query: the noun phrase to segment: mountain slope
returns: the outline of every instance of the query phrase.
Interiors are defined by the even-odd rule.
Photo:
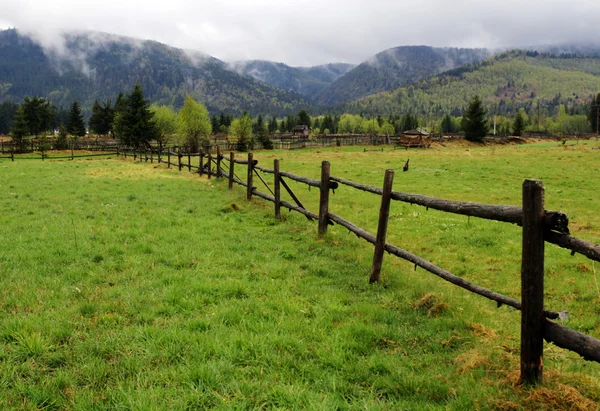
[[[349,112],[382,113],[408,113],[437,116],[449,113],[461,115],[469,100],[477,93],[488,107],[494,107],[499,114],[512,113],[521,107],[530,108],[538,102],[546,108],[552,108],[562,103],[574,106],[582,106],[600,91],[600,58],[592,56],[582,56],[577,58],[538,54],[534,52],[511,51],[482,62],[461,67],[417,82],[390,92],[385,92],[359,99],[348,104],[342,109]]]
[[[384,91],[392,90],[430,76],[467,64],[473,63],[489,57],[490,53],[485,49],[437,48],[425,46],[404,46],[389,49],[377,54],[369,60],[362,63],[329,85],[316,96],[315,102],[322,105],[332,105],[353,100],[360,97]]]
[[[291,67],[285,64],[261,60],[252,60],[250,61],[242,61],[230,63],[228,68],[241,75],[253,78],[284,90],[300,94],[308,98],[312,98],[329,84],[354,67],[353,65],[341,63],[332,64],[310,67]]]
[[[305,99],[298,95],[239,75],[227,69],[226,64],[217,59],[198,52],[188,52],[153,41],[145,41],[93,32],[65,35],[64,43],[52,48],[44,48],[15,30],[0,31],[0,100],[21,102],[23,97],[35,95],[48,97],[54,105],[67,107],[76,99],[85,107],[90,107],[94,100],[115,99],[120,91],[129,92],[138,80],[142,84],[147,100],[179,107],[188,93],[203,102],[212,113],[223,111],[237,113],[246,110],[252,113],[284,114],[310,105]]]

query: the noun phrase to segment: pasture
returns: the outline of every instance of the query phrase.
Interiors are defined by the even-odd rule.
[[[520,314],[515,309],[497,306],[393,257],[385,256],[382,283],[368,285],[373,248],[338,226],[331,227],[324,239],[317,239],[317,226],[298,214],[284,212],[284,221],[275,221],[271,204],[258,199],[247,203],[242,187],[229,191],[226,182],[159,166],[119,159],[107,160],[50,161],[0,159],[0,405],[2,409],[185,409],[222,408],[463,410],[468,409],[595,409],[600,401],[600,364],[586,362],[571,352],[545,344],[545,385],[533,389],[518,386]],[[254,153],[261,166],[272,167],[274,158],[280,158],[282,170],[318,179],[322,159],[331,161],[331,175],[381,187],[385,168],[396,169],[395,190],[457,200],[520,205],[523,179],[542,178],[546,188],[546,208],[568,213],[572,235],[596,242],[600,241],[600,219],[597,208],[600,185],[600,152],[595,141],[561,144],[551,142],[512,146],[461,145],[416,151],[363,152],[363,147]],[[519,299],[521,228],[507,224],[446,214],[416,206],[392,203],[387,239],[470,281]],[[600,291],[596,266],[589,260],[552,245],[546,245],[546,307],[556,311],[569,310],[569,327],[599,338]],[[341,186],[331,197],[329,209],[371,232],[376,232],[379,197]],[[318,210],[318,190],[289,183],[308,209]],[[400,171],[410,156],[410,171]]]

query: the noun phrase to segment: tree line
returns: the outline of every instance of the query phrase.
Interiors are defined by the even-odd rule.
[[[188,95],[180,109],[176,111],[172,107],[154,104],[145,99],[143,90],[138,82],[129,94],[119,93],[113,105],[111,100],[93,103],[87,129],[79,102],[74,101],[68,111],[54,107],[46,99],[38,97],[26,97],[21,105],[8,102],[0,104],[0,134],[9,133],[19,145],[29,136],[43,137],[55,133],[57,148],[67,148],[69,139],[77,139],[89,133],[117,138],[124,144],[134,147],[147,145],[154,141],[161,145],[174,143],[195,151],[207,144],[211,135],[218,134],[224,135],[241,150],[246,150],[258,141],[266,149],[272,147],[271,137],[278,133],[291,133],[297,125],[309,126],[312,136],[335,134],[366,134],[390,136],[420,127],[434,133],[449,133],[464,132],[467,139],[480,142],[487,134],[510,135],[520,136],[525,131],[536,131],[569,135],[597,131],[600,118],[600,93],[594,98],[584,114],[568,112],[564,105],[559,105],[557,113],[553,116],[543,115],[533,107],[528,111],[523,107],[512,117],[497,115],[492,108],[485,108],[479,96],[474,96],[461,117],[446,114],[439,120],[427,120],[412,114],[381,116],[370,116],[349,114],[335,115],[327,114],[312,117],[306,110],[281,118],[259,115],[254,119],[246,112],[237,118],[225,113],[210,116],[205,106]]]

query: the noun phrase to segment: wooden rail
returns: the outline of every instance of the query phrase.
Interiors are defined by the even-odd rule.
[[[461,288],[496,302],[499,306],[506,305],[521,311],[521,379],[524,383],[535,384],[542,381],[543,339],[577,353],[587,360],[600,362],[600,340],[551,321],[560,318],[560,313],[545,309],[543,301],[544,243],[549,242],[600,262],[600,245],[576,238],[569,235],[567,215],[561,212],[544,210],[544,189],[542,183],[536,180],[525,180],[523,187],[523,207],[446,200],[392,190],[393,170],[386,171],[383,188],[358,183],[330,175],[330,162],[322,162],[321,181],[279,170],[279,160],[274,161],[273,169],[260,166],[249,152],[247,160],[239,160],[231,153],[228,159],[218,154],[214,161],[217,166],[216,172],[202,166],[203,155],[199,154],[200,166],[187,165],[190,171],[196,167],[200,173],[205,169],[209,176],[228,177],[230,189],[235,183],[246,187],[248,201],[254,197],[275,203],[275,218],[280,218],[280,207],[301,213],[309,219],[318,221],[318,236],[326,235],[328,225],[338,224],[375,246],[373,265],[370,278],[371,282],[378,282],[384,251],[403,259]],[[391,200],[404,202],[451,213],[515,224],[522,226],[523,242],[521,280],[521,301],[474,284],[408,251],[386,242],[387,222],[389,215],[389,204]],[[382,196],[377,235],[372,234],[341,217],[329,211],[329,190],[338,188],[339,184]],[[286,183],[283,177],[320,189],[319,214],[309,211]],[[236,177],[233,172],[235,164],[247,165],[246,182]],[[262,192],[252,185],[255,174],[273,195]],[[274,189],[273,191],[259,173],[273,174]],[[281,185],[296,204],[281,199]],[[176,155],[180,161],[181,153],[167,153],[167,166],[176,165],[170,162],[170,155]],[[221,169],[220,162],[229,162],[228,173]],[[211,165],[211,156],[209,152],[207,156]]]

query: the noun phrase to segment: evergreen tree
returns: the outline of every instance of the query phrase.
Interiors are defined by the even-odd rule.
[[[296,118],[292,115],[291,114],[287,116],[286,127],[286,128],[288,132],[292,132],[293,130],[296,125]]]
[[[214,114],[211,118],[211,126],[213,131],[216,132],[220,129],[220,127],[219,118],[215,115]]]
[[[115,109],[115,114],[114,131],[124,144],[134,147],[138,147],[147,144],[156,137],[156,132],[152,118],[152,114],[149,110],[149,105],[144,96],[142,88],[138,82],[129,96],[124,96],[120,94]]]
[[[59,127],[59,129],[57,137],[55,144],[55,148],[60,150],[63,149],[67,149],[69,145],[68,144],[68,134],[66,128],[62,123]]]
[[[19,105],[15,103],[9,102],[5,102],[0,104],[0,135],[8,135],[11,129],[11,125],[13,121],[17,111],[19,109]]]
[[[307,111],[303,109],[299,112],[297,116],[296,125],[305,125],[309,127],[311,127],[311,120],[310,116],[307,112]]]
[[[588,111],[588,120],[591,126],[592,132],[597,133],[599,125],[598,120],[599,115],[600,111],[600,92],[597,96],[593,97]]]
[[[270,123],[269,121],[268,130],[269,133],[273,133],[277,131],[278,129],[277,119],[274,117],[272,117]]]
[[[74,101],[71,107],[69,114],[69,119],[67,124],[66,129],[69,134],[73,136],[80,137],[85,136],[86,130],[84,121],[78,101]]]
[[[451,133],[455,132],[454,127],[453,121],[450,115],[446,114],[443,118],[441,122],[441,132],[444,133]]]
[[[464,113],[461,125],[465,133],[465,138],[470,141],[482,141],[488,131],[488,127],[486,119],[486,111],[479,96],[475,95],[470,102],[466,112]]]
[[[89,120],[88,124],[91,132],[102,135],[107,135],[112,129],[114,118],[114,110],[110,100],[99,104],[97,100],[93,104],[92,110],[92,114]]]
[[[46,99],[35,96],[33,98],[25,97],[24,102],[22,106],[22,110],[24,114],[28,129],[28,134],[36,136],[50,129],[54,120],[54,110]]]
[[[23,107],[19,107],[15,115],[10,132],[11,136],[20,148],[22,146],[24,137],[28,135],[30,129],[27,120],[25,112]]]
[[[522,113],[519,111],[516,115],[513,124],[513,133],[511,133],[515,136],[521,136],[523,131],[525,127],[525,122]]]

